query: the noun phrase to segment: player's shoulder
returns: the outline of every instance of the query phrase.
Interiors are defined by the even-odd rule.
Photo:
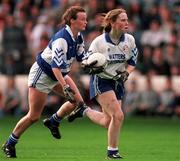
[[[95,38],[94,39],[92,42],[92,44],[98,44],[96,45],[100,44],[104,44],[102,43],[105,42],[105,38],[104,33],[100,35]]]
[[[125,38],[131,41],[134,41],[135,40],[133,35],[132,35],[128,33],[123,34],[125,35]]]
[[[54,39],[63,38],[67,37],[68,36],[68,32],[66,31],[65,27],[60,29],[54,34],[53,38],[54,36]]]
[[[136,44],[135,43],[135,39],[134,36],[128,33],[123,34],[125,35],[125,41],[132,45]]]
[[[102,41],[104,38],[105,40],[104,33],[100,35],[95,38],[94,41]]]

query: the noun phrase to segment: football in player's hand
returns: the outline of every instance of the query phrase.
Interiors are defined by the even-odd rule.
[[[87,64],[92,67],[95,67],[96,68],[105,66],[107,64],[107,60],[105,55],[101,53],[97,52],[92,54],[88,57],[87,62]]]

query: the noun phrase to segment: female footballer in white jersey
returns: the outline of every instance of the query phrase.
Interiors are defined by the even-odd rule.
[[[28,81],[29,91],[29,112],[18,122],[9,138],[3,146],[3,150],[7,157],[10,158],[16,157],[16,153],[15,146],[17,143],[19,138],[26,129],[39,119],[44,108],[48,93],[53,90],[63,95],[64,94],[68,101],[64,103],[58,111],[49,119],[44,120],[44,125],[49,128],[52,134],[55,138],[60,139],[60,135],[58,127],[60,120],[66,115],[74,110],[76,106],[76,102],[84,102],[74,82],[68,75],[72,63],[74,59],[81,62],[85,55],[83,38],[80,32],[86,29],[87,21],[87,16],[84,9],[79,6],[73,6],[66,10],[66,11],[62,17],[62,19],[64,22],[65,26],[61,29],[53,36],[48,45],[37,57],[36,61],[31,68],[29,75]]]
[[[69,121],[73,121],[75,118],[79,117],[83,114],[87,116],[94,122],[103,126],[108,129],[108,138],[107,157],[111,159],[115,159],[122,158],[119,152],[119,136],[124,117],[124,115],[121,108],[122,104],[121,100],[124,95],[124,83],[128,78],[129,75],[135,68],[138,53],[133,36],[127,33],[128,29],[128,18],[125,9],[115,9],[108,12],[104,18],[104,24],[103,24],[105,32],[101,35],[94,39],[90,46],[89,50],[89,54],[98,52],[103,54],[106,56],[108,63],[103,71],[98,74],[92,74],[90,80],[90,99],[95,98],[102,108],[102,112],[98,112],[90,108],[86,108],[82,107],[74,111],[69,117]],[[83,61],[83,64],[88,67],[87,61]]]

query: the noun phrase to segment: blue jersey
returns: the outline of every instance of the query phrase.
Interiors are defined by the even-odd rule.
[[[52,68],[59,68],[61,71],[63,76],[69,73],[73,60],[76,59],[77,61],[81,61],[83,60],[85,56],[85,52],[84,43],[83,37],[81,33],[78,33],[78,35],[76,39],[74,39],[72,32],[69,26],[67,24],[65,27],[60,30],[53,36],[48,45],[39,55],[38,53],[37,60],[36,58],[38,64],[43,71],[52,79],[57,81],[57,80],[52,70]]]

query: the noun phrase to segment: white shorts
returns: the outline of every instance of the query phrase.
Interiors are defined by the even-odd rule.
[[[32,66],[30,70],[30,72],[28,78],[28,85],[29,87],[33,87],[44,93],[49,93],[53,90],[52,89],[60,82],[52,80],[51,78],[44,73],[37,63],[36,61]]]

